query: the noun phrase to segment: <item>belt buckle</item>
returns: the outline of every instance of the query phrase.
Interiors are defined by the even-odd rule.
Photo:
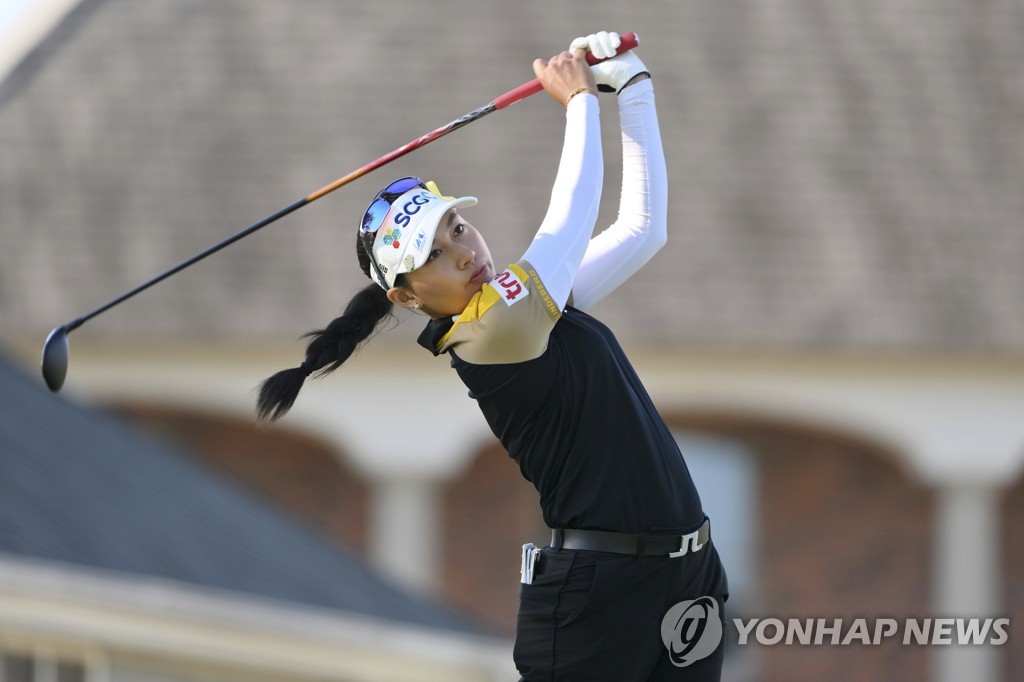
[[[680,550],[667,554],[671,558],[676,558],[684,556],[691,551],[696,552],[700,550],[705,545],[697,541],[701,528],[689,533],[681,536],[681,541]]]

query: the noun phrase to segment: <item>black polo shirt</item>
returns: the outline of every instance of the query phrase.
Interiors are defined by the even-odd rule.
[[[702,504],[677,444],[612,332],[598,320],[577,309],[554,310],[539,279],[525,261],[509,268],[526,292],[509,304],[507,283],[484,288],[483,300],[476,299],[460,318],[430,321],[418,341],[436,355],[445,352],[502,445],[539,492],[544,521],[552,528],[598,529],[638,534],[683,531],[702,519]],[[533,327],[530,339],[541,333],[546,318],[549,331],[536,356],[522,361],[509,361],[507,340],[524,326]]]

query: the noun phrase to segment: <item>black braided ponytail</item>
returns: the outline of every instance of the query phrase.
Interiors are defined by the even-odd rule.
[[[357,293],[349,302],[342,315],[329,323],[325,328],[307,333],[302,337],[311,339],[307,346],[304,360],[299,367],[280,371],[264,381],[260,386],[257,402],[257,413],[260,421],[274,421],[286,414],[294,403],[307,377],[316,372],[319,378],[328,375],[340,367],[352,354],[362,341],[367,339],[384,319],[391,316],[393,305],[384,289],[373,282]],[[357,237],[357,254],[361,270],[370,277],[370,260]]]

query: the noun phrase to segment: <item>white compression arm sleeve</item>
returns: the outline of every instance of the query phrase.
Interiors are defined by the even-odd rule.
[[[618,97],[622,141],[623,173],[619,212],[616,222],[591,240],[573,284],[573,306],[585,311],[619,286],[649,261],[667,240],[667,174],[656,113],[653,88],[650,80],[644,80],[625,88]]]
[[[598,101],[595,95],[581,94],[571,99],[566,109],[566,130],[560,162],[546,215],[533,241],[523,257],[535,270],[556,305],[561,309],[566,305],[597,218],[603,179],[603,162]]]

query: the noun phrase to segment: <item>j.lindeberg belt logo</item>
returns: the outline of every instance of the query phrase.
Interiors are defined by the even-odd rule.
[[[682,536],[681,541],[680,550],[669,553],[669,557],[675,558],[684,556],[690,552],[697,552],[703,548],[704,544],[699,542],[699,536],[700,530],[698,530]]]
[[[704,596],[693,600],[688,600],[677,603],[665,614],[661,626],[662,641],[668,650],[671,662],[678,667],[685,667],[712,654],[720,644],[723,636],[723,629],[717,602],[713,597]]]

